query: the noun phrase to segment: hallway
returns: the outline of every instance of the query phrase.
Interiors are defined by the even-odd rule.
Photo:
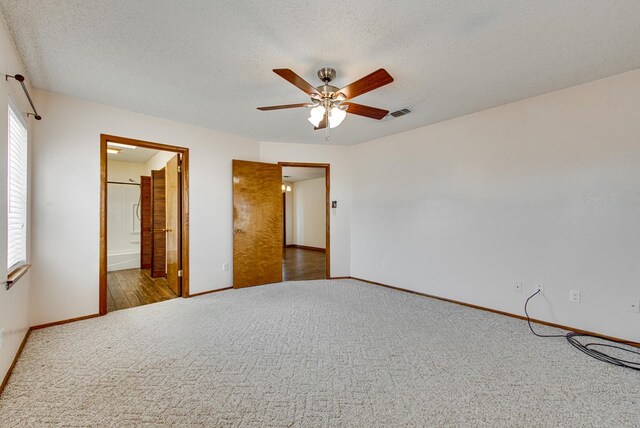
[[[321,251],[311,250],[292,247],[287,247],[283,249],[283,281],[307,280],[322,279],[326,279],[326,253]]]

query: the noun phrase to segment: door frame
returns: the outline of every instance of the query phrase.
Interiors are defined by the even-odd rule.
[[[182,274],[181,297],[190,297],[189,290],[189,149],[184,147],[168,145],[105,134],[100,134],[100,233],[99,246],[100,250],[99,269],[99,315],[106,315],[107,311],[107,160],[107,143],[110,142],[163,151],[173,152],[181,155],[181,234],[181,249],[180,254]]]
[[[289,162],[277,162],[282,167],[298,167],[321,168],[325,168],[325,204],[326,226],[325,252],[326,258],[326,279],[331,279],[330,268],[330,241],[330,211],[331,207],[330,200],[330,164],[324,163]],[[283,246],[286,247],[286,242],[283,242]]]

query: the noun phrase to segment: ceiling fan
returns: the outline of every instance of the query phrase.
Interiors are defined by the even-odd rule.
[[[259,107],[258,110],[265,111],[303,107],[311,108],[309,120],[314,126],[315,130],[327,128],[334,128],[340,125],[348,113],[379,120],[385,117],[390,112],[386,110],[354,103],[349,100],[358,96],[393,82],[393,77],[385,70],[381,68],[366,76],[340,89],[329,84],[336,76],[336,70],[327,67],[319,70],[317,74],[323,84],[317,87],[311,85],[290,69],[273,69],[275,73],[299,88],[312,98],[310,103],[304,103]]]

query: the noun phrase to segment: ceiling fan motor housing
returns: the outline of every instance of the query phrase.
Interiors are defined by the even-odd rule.
[[[327,109],[331,108],[334,104],[343,100],[343,97],[338,97],[339,88],[329,84],[336,76],[335,69],[328,67],[318,69],[317,75],[325,84],[315,88],[321,93],[321,97],[317,98],[312,97],[313,103],[324,105]]]
[[[317,74],[320,79],[321,80],[326,83],[330,82],[334,79],[336,75],[336,71],[334,69],[329,67],[325,67],[318,70]]]

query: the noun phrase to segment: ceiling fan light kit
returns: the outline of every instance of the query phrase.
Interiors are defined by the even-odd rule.
[[[328,84],[336,77],[336,71],[332,68],[326,67],[318,70],[317,74],[323,84],[315,88],[290,69],[273,69],[274,72],[306,93],[311,97],[311,103],[304,103],[259,107],[258,110],[265,111],[303,107],[311,108],[309,120],[316,130],[327,129],[326,139],[328,140],[328,128],[334,128],[340,125],[345,118],[347,113],[354,114],[378,120],[384,118],[389,112],[383,109],[358,104],[348,101],[351,99],[390,83],[394,80],[385,69],[380,69],[340,89],[335,86]]]

